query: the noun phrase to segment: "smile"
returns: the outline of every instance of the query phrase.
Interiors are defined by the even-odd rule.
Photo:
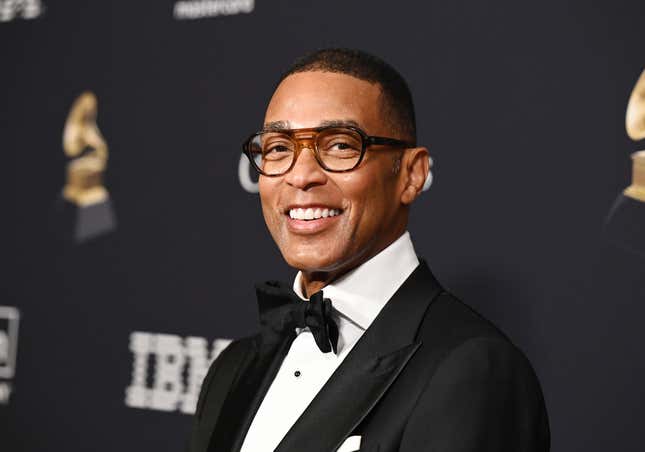
[[[343,209],[323,205],[297,206],[286,207],[283,214],[287,217],[286,226],[290,232],[299,235],[307,235],[318,234],[331,228],[338,223],[340,216],[344,213]]]
[[[341,213],[341,209],[319,208],[293,208],[288,210],[288,214],[291,219],[308,221],[309,220],[316,220],[321,218],[325,218],[337,216]]]

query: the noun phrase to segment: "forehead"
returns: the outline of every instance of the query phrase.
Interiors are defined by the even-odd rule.
[[[341,121],[354,122],[360,127],[367,129],[379,129],[380,115],[380,95],[381,91],[379,85],[372,83],[344,74],[326,72],[313,71],[293,74],[284,79],[277,88],[270,101],[265,116],[265,124],[279,122],[284,122],[288,128],[294,128],[317,127],[331,121]]]

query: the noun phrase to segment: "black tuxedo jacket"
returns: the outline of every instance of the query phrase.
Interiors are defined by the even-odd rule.
[[[379,452],[401,451],[472,452],[476,451],[507,452],[540,452],[549,450],[550,438],[547,415],[539,383],[527,359],[496,327],[443,290],[423,260],[382,310],[345,359],[283,439],[275,451],[284,452],[334,452],[349,435],[362,435],[360,451]],[[190,444],[190,452],[220,452],[239,451],[250,424],[290,345],[290,341],[273,342],[261,333],[255,336],[235,341],[213,363],[203,383],[198,401]]]

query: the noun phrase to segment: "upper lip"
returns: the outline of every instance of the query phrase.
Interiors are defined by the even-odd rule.
[[[293,204],[289,205],[284,209],[284,213],[289,213],[290,210],[295,209],[305,209],[310,208],[314,209],[318,208],[323,209],[334,209],[343,210],[339,207],[336,207],[330,204],[316,203],[309,203],[307,204]]]

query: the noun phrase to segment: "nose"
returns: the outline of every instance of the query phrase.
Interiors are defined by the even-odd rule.
[[[285,182],[294,187],[299,189],[306,190],[311,187],[317,185],[323,185],[327,180],[327,174],[318,163],[315,157],[314,150],[308,145],[302,147],[291,170],[285,176]]]

